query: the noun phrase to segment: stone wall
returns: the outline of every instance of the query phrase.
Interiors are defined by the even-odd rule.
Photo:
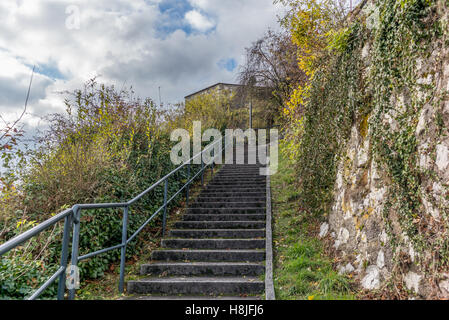
[[[371,118],[375,112],[354,122],[349,140],[346,144],[339,161],[334,191],[334,202],[327,222],[321,226],[320,237],[329,237],[342,260],[338,268],[344,273],[353,273],[363,288],[370,290],[384,289],[388,284],[394,284],[395,289],[408,292],[410,298],[449,298],[449,268],[447,262],[440,262],[437,267],[433,260],[441,258],[443,251],[448,250],[449,228],[449,100],[445,92],[449,92],[449,48],[447,40],[443,37],[432,43],[429,50],[415,58],[415,65],[412,71],[416,79],[416,86],[400,89],[391,98],[391,110],[383,115],[383,123],[393,132],[400,130],[398,119],[404,117],[403,106],[410,105],[413,97],[420,102],[417,114],[408,115],[410,123],[414,123],[417,151],[417,167],[419,171],[419,205],[416,216],[412,221],[425,236],[428,243],[432,244],[432,249],[425,247],[421,248],[411,241],[400,222],[401,218],[394,208],[386,208],[386,201],[391,192],[392,178],[374,156],[372,147]],[[364,73],[368,75],[372,66],[371,55],[373,38],[367,38],[362,54],[365,65]],[[374,3],[370,2],[363,10],[362,14],[366,15],[367,21],[375,25],[379,14]],[[440,19],[448,19],[447,6],[441,6],[438,12]]]

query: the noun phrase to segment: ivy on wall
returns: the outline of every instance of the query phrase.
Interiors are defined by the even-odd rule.
[[[423,192],[421,187],[423,180],[435,174],[431,172],[424,175],[419,165],[419,154],[416,130],[420,114],[425,104],[430,104],[434,109],[438,108],[440,93],[436,92],[434,79],[427,83],[420,81],[420,77],[428,77],[430,74],[417,74],[417,59],[427,60],[432,52],[432,48],[443,35],[441,22],[436,11],[438,1],[414,0],[401,1],[390,0],[386,1],[378,1],[379,13],[378,28],[373,31],[372,68],[369,81],[372,87],[373,97],[373,112],[370,122],[374,160],[381,164],[390,181],[387,204],[384,209],[384,218],[394,245],[400,244],[401,240],[391,226],[392,215],[396,215],[401,228],[418,254],[418,263],[425,269],[430,267],[430,261],[424,261],[424,252],[440,252],[440,257],[432,257],[432,268],[437,268],[448,264],[449,252],[439,250],[438,243],[448,241],[447,237],[438,239],[427,227],[429,214],[425,212],[422,203]]]
[[[418,73],[417,60],[425,64],[434,50],[440,50],[448,44],[448,22],[441,17],[447,10],[449,1],[409,0],[369,1],[369,6],[346,27],[333,33],[337,35],[329,45],[331,49],[321,57],[306,96],[299,99],[302,104],[301,130],[296,130],[299,149],[295,155],[302,205],[311,214],[326,216],[330,212],[334,199],[334,189],[338,165],[346,156],[344,152],[353,127],[357,127],[361,137],[370,141],[370,159],[378,164],[387,188],[383,217],[393,249],[398,255],[405,239],[411,243],[417,254],[417,263],[426,271],[437,271],[449,265],[448,208],[441,210],[442,218],[437,232],[429,226],[429,213],[423,208],[423,181],[437,179],[437,174],[430,169],[424,170],[419,166],[420,152],[416,130],[420,114],[426,105],[431,105],[436,114],[434,121],[439,129],[432,138],[434,145],[447,131],[441,116],[442,103],[447,97],[444,92],[437,92],[434,73]],[[393,220],[399,222],[400,231],[394,226]],[[292,121],[291,128],[297,125]]]
[[[316,71],[310,89],[309,97],[303,108],[303,131],[300,138],[301,145],[297,159],[297,167],[302,193],[303,206],[315,214],[327,214],[333,199],[333,190],[336,174],[337,165],[340,158],[342,148],[349,137],[352,125],[356,119],[361,117],[365,111],[365,102],[366,98],[363,83],[361,52],[364,37],[362,24],[356,23],[350,27],[344,51],[337,55],[330,54],[322,58],[327,60],[328,64]]]

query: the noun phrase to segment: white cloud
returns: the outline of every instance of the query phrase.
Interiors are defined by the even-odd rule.
[[[194,7],[195,7],[206,10],[209,9],[209,6],[211,2],[208,0],[189,0],[189,3]]]
[[[138,95],[142,97],[152,97],[158,101],[158,86],[162,91],[162,100],[166,103],[175,103],[183,100],[185,95],[217,82],[235,82],[237,69],[233,73],[219,67],[219,61],[235,59],[238,64],[244,63],[244,49],[264,33],[268,27],[277,28],[276,9],[270,0],[151,0],[93,0],[0,0],[0,19],[2,23],[0,30],[0,115],[11,118],[22,110],[32,66],[36,64],[41,70],[48,66],[64,76],[53,81],[51,76],[36,73],[33,84],[27,120],[30,125],[38,125],[37,116],[64,110],[63,98],[56,92],[78,88],[93,75],[101,75],[99,81],[117,85],[132,85]],[[65,27],[66,9],[70,5],[80,6],[80,30],[70,30]],[[163,10],[163,6],[183,4],[191,4],[180,12],[178,21]],[[184,28],[187,22],[197,31],[192,33]]]
[[[214,22],[201,14],[201,13],[196,10],[193,10],[186,13],[185,17],[188,23],[195,29],[201,31],[207,31],[214,27]]]

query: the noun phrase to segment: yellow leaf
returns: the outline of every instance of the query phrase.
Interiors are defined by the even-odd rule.
[[[314,296],[315,297],[313,294],[312,296],[308,296],[308,300],[314,300]]]

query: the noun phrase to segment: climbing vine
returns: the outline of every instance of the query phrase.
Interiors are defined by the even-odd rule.
[[[355,119],[361,117],[365,111],[364,102],[366,98],[363,86],[360,54],[364,28],[361,24],[355,23],[345,31],[345,44],[337,46],[342,54],[334,55],[332,51],[320,58],[328,64],[323,63],[314,72],[314,79],[310,83],[307,97],[302,105],[303,118],[301,118],[302,130],[300,137],[300,146],[297,158],[297,169],[303,194],[302,199],[304,207],[315,214],[326,214],[333,199],[332,192],[336,174],[337,164],[340,158],[340,152],[350,134],[351,127]]]
[[[418,259],[422,260],[425,252],[433,251],[435,243],[425,225],[429,223],[427,214],[423,208],[422,202],[423,192],[421,187],[425,178],[419,165],[420,155],[416,133],[419,115],[426,104],[435,105],[439,95],[432,80],[424,83],[418,79],[429,74],[417,75],[417,60],[429,58],[432,47],[442,35],[441,26],[436,16],[436,7],[434,2],[423,0],[400,1],[390,0],[379,3],[379,22],[374,34],[372,54],[372,68],[369,81],[372,85],[373,97],[373,114],[370,121],[374,160],[381,164],[391,181],[388,198],[391,205],[384,208],[384,220],[392,220],[391,214],[397,215],[400,226],[418,254]],[[446,264],[449,256],[441,256],[437,264]],[[425,268],[428,264],[424,261],[418,261]],[[391,229],[390,237],[397,237]],[[399,239],[393,243],[400,244]]]
[[[448,209],[440,202],[431,204],[440,209],[441,220],[433,219],[422,203],[429,198],[429,192],[422,187],[432,181],[438,181],[438,176],[431,167],[423,168],[420,164],[424,155],[435,158],[435,146],[448,132],[441,112],[443,103],[447,98],[447,92],[442,92],[437,85],[437,79],[444,72],[435,69],[442,63],[443,56],[432,56],[433,52],[442,51],[448,40],[447,1],[413,0],[363,1],[364,7],[356,17],[350,16],[341,24],[327,30],[325,50],[309,64],[311,77],[307,86],[297,89],[288,104],[288,129],[299,149],[290,155],[295,159],[303,207],[310,213],[324,216],[328,214],[334,201],[334,189],[339,165],[346,162],[347,145],[353,128],[357,128],[360,139],[369,141],[369,161],[374,161],[379,167],[387,191],[384,197],[383,218],[393,252],[398,255],[406,245],[410,244],[416,254],[416,263],[425,271],[435,272],[449,264]],[[435,123],[436,130],[425,128],[432,141],[424,152],[417,130],[421,114],[425,107],[435,111],[435,117],[429,120]],[[300,108],[300,112],[293,115],[291,105]],[[448,186],[443,184],[444,191],[448,192]],[[292,32],[293,39],[298,37]]]

